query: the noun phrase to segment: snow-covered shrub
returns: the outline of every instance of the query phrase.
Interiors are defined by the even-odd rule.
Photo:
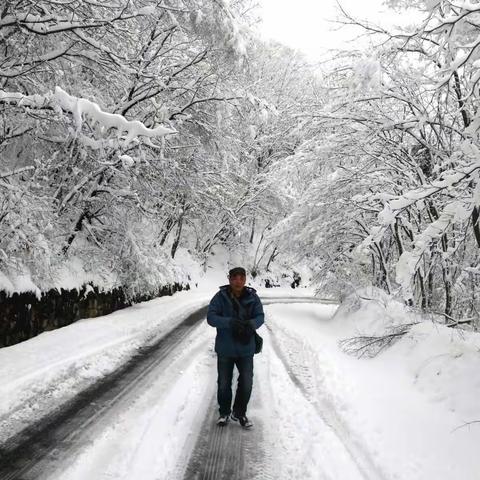
[[[380,335],[390,328],[406,324],[410,324],[418,322],[420,318],[419,314],[414,311],[400,300],[388,295],[384,290],[371,286],[353,292],[342,301],[331,320],[333,321],[342,322],[346,330],[352,333],[371,336]]]

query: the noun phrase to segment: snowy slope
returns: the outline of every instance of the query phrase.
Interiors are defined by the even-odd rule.
[[[268,323],[293,372],[297,375],[312,403],[322,405],[334,428],[360,454],[359,448],[381,477],[410,480],[449,480],[453,479],[478,480],[480,469],[478,446],[480,442],[480,423],[465,425],[466,422],[480,420],[480,376],[480,334],[462,333],[426,322],[413,327],[410,333],[388,350],[374,358],[359,359],[345,354],[339,349],[338,342],[360,328],[363,320],[366,330],[376,323],[375,319],[361,311],[331,317],[331,307],[315,305],[273,305],[268,308]]]

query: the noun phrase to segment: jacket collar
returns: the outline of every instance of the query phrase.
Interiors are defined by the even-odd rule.
[[[256,291],[253,287],[251,287],[245,286],[242,295],[239,297],[241,298],[245,296],[249,296],[257,292]],[[219,287],[219,288],[221,292],[228,296],[231,294],[230,285],[225,285]]]

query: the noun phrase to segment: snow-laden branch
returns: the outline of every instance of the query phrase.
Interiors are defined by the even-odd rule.
[[[431,223],[418,235],[413,240],[413,250],[402,252],[396,267],[396,280],[401,286],[406,298],[412,298],[413,294],[412,280],[423,256],[433,244],[443,237],[451,225],[458,222],[465,222],[471,215],[480,198],[480,189],[477,185],[477,190],[469,199],[463,200],[458,199],[447,204],[436,220]],[[378,215],[379,225],[370,228],[369,234],[359,246],[360,250],[371,247],[381,241],[389,227],[394,225],[398,216],[402,211],[411,207],[419,202],[425,201],[433,195],[455,186],[466,179],[470,179],[480,171],[480,162],[478,161],[454,172],[446,173],[442,179],[409,191],[400,196],[385,195],[384,193],[370,196],[369,198],[386,201],[383,209]],[[360,196],[353,200],[358,201]]]
[[[23,60],[20,62],[13,63],[12,65],[4,65],[2,69],[0,69],[0,77],[14,77],[22,75],[31,70],[33,66],[54,60],[68,53],[69,50],[73,47],[73,43],[63,47],[59,48],[45,54],[37,57],[30,60]]]
[[[7,15],[0,19],[0,29],[17,25],[22,27],[33,33],[40,35],[47,35],[56,33],[81,29],[86,29],[110,25],[115,22],[127,20],[141,16],[150,16],[154,11],[154,6],[147,7],[128,13],[124,13],[123,9],[118,15],[107,18],[94,18],[86,20],[75,20],[70,17],[61,17],[53,14],[40,16],[28,12],[26,13]]]
[[[23,173],[27,171],[30,171],[35,169],[35,167],[33,166],[26,166],[10,171],[11,172],[0,173],[0,179],[4,179],[5,178]]]
[[[424,28],[423,32],[428,34],[433,33],[446,28],[446,27],[450,27],[456,24],[468,16],[476,14],[480,11],[480,7],[478,3],[474,3],[466,1],[464,1],[457,4],[451,3],[452,7],[463,10],[461,13],[447,16],[448,17],[439,18],[435,16],[430,17],[429,19],[434,19],[437,23],[433,26],[429,28]]]
[[[473,163],[467,167],[445,174],[442,180],[434,181],[428,184],[407,192],[401,196],[391,197],[385,205],[384,209],[379,213],[379,222],[385,225],[394,223],[395,219],[400,212],[418,202],[425,200],[433,195],[456,185],[465,179],[470,178],[475,172],[480,170],[480,161]]]
[[[440,215],[438,219],[428,225],[426,229],[417,236],[414,241],[414,247],[412,251],[403,252],[398,261],[396,268],[396,280],[401,286],[407,298],[413,297],[412,286],[412,280],[422,256],[431,245],[442,237],[453,223],[466,221],[470,216],[475,204],[472,202],[455,201],[447,205]]]
[[[128,145],[133,140],[138,137],[142,136],[150,138],[161,137],[170,134],[176,133],[174,130],[161,126],[154,128],[148,128],[142,122],[135,120],[128,120],[123,116],[119,114],[114,114],[103,111],[96,103],[86,99],[77,97],[70,95],[61,88],[57,86],[54,92],[50,92],[44,95],[27,95],[17,92],[7,92],[0,89],[0,103],[16,105],[20,107],[40,109],[51,109],[64,111],[72,114],[79,131],[84,119],[90,119],[94,124],[97,123],[105,130],[114,129],[118,131],[118,137],[125,133],[124,145]]]

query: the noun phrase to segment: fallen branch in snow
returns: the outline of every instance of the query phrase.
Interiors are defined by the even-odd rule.
[[[452,328],[463,324],[470,324],[476,319],[474,318],[469,318],[471,319],[458,320],[454,320],[452,323],[446,324],[446,327]]]
[[[450,432],[452,433],[460,429],[473,424],[480,423],[480,420],[477,420],[473,421],[467,422],[457,427]]]
[[[356,356],[359,358],[365,357],[372,358],[377,355],[390,346],[401,337],[407,333],[413,325],[415,325],[419,322],[416,322],[394,326],[390,328],[390,331],[382,335],[363,335],[349,338],[340,341],[339,346],[345,353]]]
[[[465,318],[459,319],[455,318],[450,315],[446,314],[445,312],[435,311],[431,311],[432,314],[445,317],[446,321],[447,322],[448,321],[449,323],[445,323],[445,326],[451,328],[457,327],[458,325],[467,324],[472,324],[478,317]]]

